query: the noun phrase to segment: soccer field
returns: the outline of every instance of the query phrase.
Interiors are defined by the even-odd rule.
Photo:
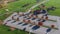
[[[17,11],[15,12],[20,11],[25,12],[26,11],[32,6],[36,4],[36,1],[34,0],[19,0],[15,2],[13,2],[8,4],[8,9],[11,11],[9,12]],[[52,15],[60,16],[60,0],[51,0],[48,2],[44,4],[48,7],[53,6],[57,7],[56,8],[56,10],[54,11],[49,11],[49,14]],[[0,26],[0,34],[29,34],[23,31],[18,30],[14,31],[8,31],[9,28],[4,26]],[[0,9],[0,14],[3,14],[7,12],[3,9]],[[3,16],[0,16],[0,20],[2,20],[6,19],[5,15],[1,15]],[[28,4],[26,3],[30,4],[26,7],[21,7],[25,4]],[[43,0],[39,1],[41,2]],[[37,7],[37,9],[38,9],[38,8]]]

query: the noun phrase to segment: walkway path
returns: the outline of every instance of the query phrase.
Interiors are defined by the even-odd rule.
[[[37,5],[32,6],[28,11],[29,12],[36,7],[40,5],[49,1],[50,0],[45,0],[41,2],[36,4]]]

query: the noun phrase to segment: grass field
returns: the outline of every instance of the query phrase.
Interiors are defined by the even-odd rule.
[[[18,11],[22,11],[23,12],[27,10],[32,6],[36,4],[36,1],[34,0],[18,0],[20,1],[13,2],[8,4],[8,8],[10,11],[10,12],[15,10]],[[57,9],[54,11],[50,11],[49,14],[52,15],[60,16],[60,0],[51,0],[48,2],[44,4],[48,7],[51,6],[55,6]],[[18,30],[14,31],[8,31],[9,28],[4,26],[0,26],[0,34],[29,34],[23,31]],[[0,9],[0,14],[3,14],[7,12],[3,9]],[[4,20],[6,18],[5,15],[1,15],[3,16],[0,16],[0,20]],[[30,4],[30,5],[26,7],[21,7],[25,4],[27,3]],[[43,0],[41,0],[41,1],[42,1]]]
[[[21,30],[19,30],[17,29],[13,31],[9,31],[9,27],[3,25],[1,26],[0,27],[0,34],[27,34],[29,33]]]
[[[60,0],[51,0],[47,3],[45,4],[49,7],[50,6],[55,6],[57,9],[54,11],[50,11],[49,14],[53,15],[60,16],[60,1],[59,3]]]

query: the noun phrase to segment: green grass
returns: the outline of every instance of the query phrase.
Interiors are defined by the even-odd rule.
[[[21,30],[19,30],[17,29],[13,31],[8,31],[9,29],[9,27],[3,25],[1,26],[0,24],[0,34],[27,34],[29,33]]]
[[[9,3],[7,8],[11,11],[17,10],[18,11],[19,10],[23,12],[30,8],[31,7],[36,4],[36,1],[34,0],[20,0],[18,1],[14,1],[16,2]],[[6,12],[4,9],[5,8],[1,9],[0,8],[0,13],[5,13]],[[26,4],[29,4],[29,6],[25,7],[21,7]],[[41,0],[41,1],[42,1],[43,0]],[[5,11],[5,12],[4,12],[4,11]]]
[[[60,1],[59,3],[60,0],[51,0],[47,3],[45,4],[49,7],[50,6],[55,6],[57,9],[54,11],[50,11],[49,14],[52,15],[60,16]]]

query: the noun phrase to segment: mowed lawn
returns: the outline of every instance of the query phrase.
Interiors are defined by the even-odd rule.
[[[55,6],[56,8],[56,10],[54,11],[50,11],[49,14],[52,15],[60,16],[60,0],[51,0],[47,3],[45,4],[49,7],[50,6]]]
[[[36,0],[19,0],[14,2],[8,3],[7,9],[8,8],[10,12],[12,11],[16,11],[16,12],[20,10],[20,11],[24,12],[31,7],[36,4]],[[5,8],[1,9],[0,10],[0,15],[1,13],[5,13],[7,12],[3,9]],[[25,5],[28,4],[26,7],[21,7]],[[42,1],[44,0],[40,0],[40,2]]]
[[[13,31],[9,31],[9,27],[2,25],[0,25],[0,34],[27,34],[29,33],[21,30],[19,30],[17,29]]]

